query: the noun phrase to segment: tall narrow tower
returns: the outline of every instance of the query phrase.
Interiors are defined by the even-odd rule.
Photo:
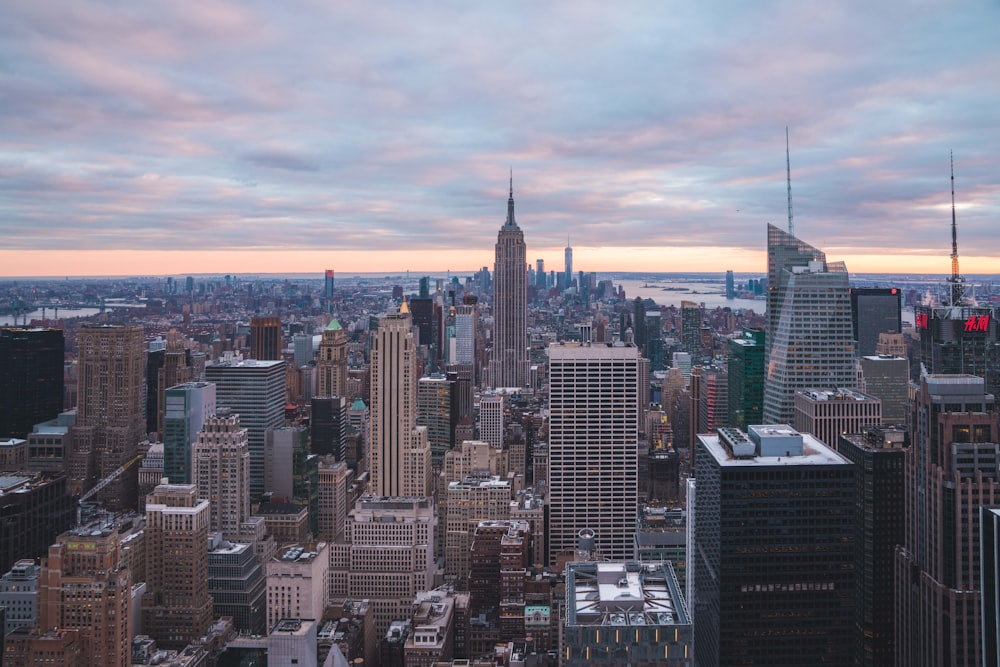
[[[526,248],[522,231],[515,222],[513,193],[511,180],[507,217],[499,232],[495,250],[494,283],[494,336],[489,381],[493,387],[525,387],[528,383],[528,368],[526,313],[527,291]]]
[[[371,358],[371,389],[369,449],[368,465],[371,492],[379,496],[403,497],[427,495],[430,477],[430,450],[425,427],[416,426],[417,373],[415,344],[411,330],[412,320],[405,300],[398,313],[387,314],[379,320],[378,329],[372,341]]]
[[[573,250],[569,243],[569,239],[567,239],[567,245],[564,251],[565,259],[565,275],[564,282],[565,280],[564,288],[568,289],[571,287],[573,279]]]

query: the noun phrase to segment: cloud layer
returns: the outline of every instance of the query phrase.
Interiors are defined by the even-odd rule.
[[[766,222],[784,223],[786,216],[784,133],[790,127],[795,222],[797,234],[834,257],[852,254],[926,252],[944,257],[950,251],[949,151],[954,150],[960,245],[971,254],[999,258],[1000,52],[1000,4],[930,2],[758,3],[571,2],[439,3],[224,2],[209,0],[139,3],[9,0],[0,7],[0,253],[56,251],[239,249],[288,251],[489,250],[504,216],[508,168],[513,168],[519,222],[530,247],[585,247],[721,247],[760,252]]]

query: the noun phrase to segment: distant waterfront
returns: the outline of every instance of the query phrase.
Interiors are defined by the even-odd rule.
[[[751,310],[762,315],[765,309],[765,299],[727,299],[725,295],[725,285],[714,282],[691,282],[683,280],[631,280],[625,279],[613,281],[623,287],[627,299],[633,300],[637,297],[651,299],[658,305],[680,307],[682,301],[691,301],[703,305],[710,310],[719,307]]]

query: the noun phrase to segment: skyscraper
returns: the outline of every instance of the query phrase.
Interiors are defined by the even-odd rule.
[[[158,485],[146,500],[146,592],[143,598],[143,628],[163,648],[180,650],[205,634],[212,620],[213,600],[208,591],[208,539],[211,510],[209,500],[199,500],[196,485]]]
[[[852,288],[850,292],[852,317],[852,324],[858,356],[868,356],[876,354],[876,347],[881,333],[902,333],[901,304],[901,290],[894,288]]]
[[[166,333],[166,345],[163,351],[162,364],[156,368],[155,377],[147,377],[147,387],[155,385],[154,397],[157,413],[156,430],[162,439],[164,431],[165,393],[168,388],[189,382],[196,379],[196,374],[191,366],[191,352],[184,344],[182,337],[174,328]],[[147,363],[147,373],[151,367]]]
[[[430,478],[430,451],[425,427],[416,426],[417,376],[416,349],[411,330],[411,318],[405,300],[398,313],[387,314],[381,318],[372,340],[371,357],[371,391],[368,471],[370,475],[370,489],[378,496],[412,496],[419,497],[427,495]]]
[[[694,541],[688,577],[694,576],[694,593],[690,603],[694,610],[695,655],[701,667],[747,664],[768,665],[851,664],[854,632],[854,466],[844,457],[812,437],[785,426],[751,426],[749,433],[725,427],[716,435],[698,435],[693,528]]]
[[[64,338],[62,329],[20,328],[0,328],[0,437],[26,438],[36,424],[55,418],[63,409],[63,388]]]
[[[197,487],[197,497],[211,502],[209,528],[210,532],[222,532],[231,540],[239,533],[240,525],[250,517],[249,472],[249,450],[247,429],[241,427],[239,416],[224,410],[222,413],[206,418],[193,446],[193,470],[192,481]]]
[[[100,529],[90,526],[63,533],[49,549],[47,559],[43,559],[39,585],[39,606],[38,627],[43,628],[78,629],[83,642],[84,664],[99,667],[118,667],[129,664],[131,634],[129,609],[132,579],[130,571],[123,566],[119,533],[114,527]]]
[[[490,365],[489,382],[492,387],[527,387],[529,372],[527,327],[526,250],[523,233],[516,223],[511,182],[506,221],[499,231],[495,251],[493,317],[494,315],[493,347]]]
[[[195,483],[192,474],[192,447],[206,419],[216,413],[216,388],[214,384],[202,382],[192,382],[171,387],[166,390],[164,398],[165,410],[163,420],[164,468],[163,475],[175,484],[184,484]]]
[[[347,400],[343,396],[315,397],[311,401],[310,424],[311,453],[318,455],[333,455],[337,461],[345,461],[348,420],[347,414],[348,406]]]
[[[636,346],[623,344],[550,344],[550,411],[549,442],[550,513],[549,550],[551,563],[560,551],[576,549],[578,532],[585,529],[596,531],[598,549],[607,557],[622,560],[631,554],[638,495],[638,470],[639,356]]]
[[[335,271],[332,269],[326,269],[324,277],[324,289],[323,294],[324,298],[328,299],[332,298],[334,292],[335,278]]]
[[[143,383],[144,339],[142,326],[87,326],[80,328],[78,339],[78,409],[76,422],[72,430],[73,449],[69,471],[74,490],[87,491],[98,481],[106,478],[137,454],[137,446],[145,432],[145,416],[143,408]],[[100,496],[111,509],[134,507],[137,500],[136,476],[130,472],[118,476],[103,489]]]
[[[913,439],[905,458],[906,490],[906,528],[904,545],[896,551],[896,664],[922,667],[946,664],[960,666],[980,665],[981,613],[979,506],[1000,504],[1000,479],[998,469],[1000,425],[994,395],[987,392],[983,378],[970,375],[923,375],[915,400]]]
[[[564,289],[568,289],[572,286],[573,278],[573,250],[568,241],[564,252],[565,260]]]
[[[701,354],[701,330],[703,317],[701,306],[697,303],[691,301],[683,300],[681,303],[681,309],[682,329],[681,333],[683,350],[691,354],[696,360],[700,360]]]
[[[729,425],[744,430],[747,425],[761,423],[762,416],[765,368],[764,364],[765,350],[765,333],[761,330],[745,329],[741,337],[729,340],[728,374],[729,388],[728,393]]]
[[[323,330],[317,363],[318,377],[318,397],[346,396],[347,388],[347,344],[346,333],[337,319],[333,319]]]
[[[536,285],[540,290],[544,290],[546,286],[546,279],[547,277],[544,266],[544,259],[540,258],[536,260],[536,273],[535,275]]]
[[[256,316],[251,319],[250,328],[251,358],[258,360],[281,360],[282,336],[281,320],[277,317],[268,317]]]
[[[764,396],[764,422],[769,423],[791,423],[794,417],[794,394],[795,390],[822,387],[854,388],[857,384],[851,316],[848,273],[842,262],[827,262],[824,254],[774,226],[768,225],[769,290],[767,303],[769,330],[767,337],[767,379]]]
[[[206,379],[216,385],[216,403],[219,408],[227,408],[240,417],[241,426],[247,429],[250,454],[250,492],[252,501],[258,500],[264,491],[264,433],[267,428],[283,426],[285,401],[285,361],[263,361],[227,358],[207,365],[205,371]]]

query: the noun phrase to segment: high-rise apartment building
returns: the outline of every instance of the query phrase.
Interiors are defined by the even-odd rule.
[[[345,331],[337,319],[333,319],[323,330],[317,359],[318,387],[317,395],[321,397],[340,396],[347,396],[347,340]]]
[[[681,304],[681,328],[682,349],[698,360],[701,356],[701,330],[703,318],[702,308],[699,304],[691,301],[683,300]]]
[[[729,386],[728,393],[729,426],[745,430],[747,425],[761,423],[762,419],[765,367],[765,333],[758,329],[744,329],[742,336],[729,340],[728,375]]]
[[[22,328],[0,328],[0,437],[26,438],[36,424],[55,418],[62,411],[64,384],[64,338],[62,329]]]
[[[896,546],[905,542],[905,452],[909,443],[907,431],[894,427],[869,426],[856,434],[841,434],[837,450],[856,465],[855,501],[856,505],[855,542],[856,609],[855,614],[856,632],[854,665],[869,667],[893,667],[895,658],[895,618],[894,571]]]
[[[371,492],[381,496],[416,497],[428,495],[431,470],[426,428],[416,426],[417,374],[416,346],[411,331],[411,318],[404,301],[399,313],[386,314],[380,320],[372,341],[371,358],[371,391],[368,468]]]
[[[216,388],[214,384],[202,382],[191,382],[166,388],[164,400],[163,432],[162,430],[164,476],[175,484],[184,484],[195,483],[192,474],[192,447],[206,419],[216,413]]]
[[[146,500],[146,592],[143,598],[143,628],[163,648],[182,650],[189,643],[205,634],[212,620],[213,600],[208,591],[208,539],[211,516],[210,501],[198,498],[197,486],[165,484],[156,487]]]
[[[849,289],[849,276],[843,262],[826,262],[825,254],[772,225],[768,225],[769,290],[767,302],[769,329],[767,336],[767,376],[764,395],[764,422],[791,424],[794,417],[794,391],[816,387],[838,387],[853,388],[857,385]]]
[[[858,391],[847,389],[817,389],[795,391],[795,416],[793,424],[795,429],[803,433],[809,433],[831,448],[837,449],[840,436],[845,433],[861,433],[866,426],[881,425],[881,400]]]
[[[349,513],[343,541],[332,544],[331,571],[331,592],[333,596],[370,600],[374,611],[376,637],[384,637],[391,621],[409,617],[413,600],[418,592],[432,589],[436,574],[434,551],[437,518],[432,498],[382,498],[364,495]]]
[[[78,338],[78,407],[75,425],[72,429],[73,450],[68,471],[75,491],[86,491],[137,455],[137,447],[145,433],[145,417],[143,406],[144,333],[141,326],[84,325],[80,330]],[[119,509],[135,506],[137,498],[135,470],[117,476],[98,495],[110,509]]]
[[[638,472],[639,354],[636,346],[623,344],[552,344],[549,348],[549,380],[550,402],[549,453],[550,513],[549,542],[550,565],[560,551],[576,549],[578,532],[585,529],[596,531],[598,549],[607,557],[621,559],[630,554],[638,497]]]
[[[800,434],[786,426],[750,426],[748,434],[733,428],[698,436],[693,526],[693,563],[688,563],[688,582],[694,577],[693,600],[695,657],[701,667],[742,664],[791,665],[816,664],[850,664],[855,628],[854,605],[854,512],[855,470],[850,461],[808,434]]]
[[[256,316],[251,319],[250,330],[251,359],[260,360],[280,360],[282,345],[282,328],[280,318],[272,316]]]
[[[210,501],[209,531],[224,533],[228,539],[234,539],[239,533],[241,524],[250,517],[249,470],[250,458],[247,429],[241,427],[239,415],[225,412],[206,418],[193,446],[193,470],[192,481],[197,485],[197,498]]]
[[[1000,504],[1000,480],[998,476],[1000,425],[994,395],[988,392],[983,378],[974,375],[922,375],[915,400],[913,439],[905,458],[906,488],[906,531],[904,545],[896,551],[896,664],[918,667],[947,664],[959,666],[980,664],[981,640],[981,614],[979,506]]]
[[[850,288],[852,322],[856,351],[859,356],[868,356],[876,354],[876,348],[881,333],[902,333],[901,303],[902,291],[896,288]]]
[[[49,549],[48,558],[43,559],[39,585],[39,611],[38,626],[45,629],[78,630],[82,641],[82,655],[87,665],[102,667],[118,667],[129,664],[131,635],[130,616],[131,572],[122,565],[122,554],[119,533],[115,528],[97,528],[89,526],[63,533]]]
[[[206,380],[216,385],[216,403],[219,408],[227,408],[234,414],[239,415],[241,427],[247,429],[250,454],[250,492],[252,501],[259,500],[264,490],[264,434],[267,428],[284,426],[285,388],[285,362],[269,360],[263,361],[241,359],[237,357],[223,359],[207,365],[205,370]]]
[[[526,249],[523,232],[515,221],[513,193],[511,184],[506,221],[499,231],[495,251],[493,315],[494,321],[492,348],[489,375],[489,384],[494,387],[527,387],[529,378],[527,323],[527,290]]]

